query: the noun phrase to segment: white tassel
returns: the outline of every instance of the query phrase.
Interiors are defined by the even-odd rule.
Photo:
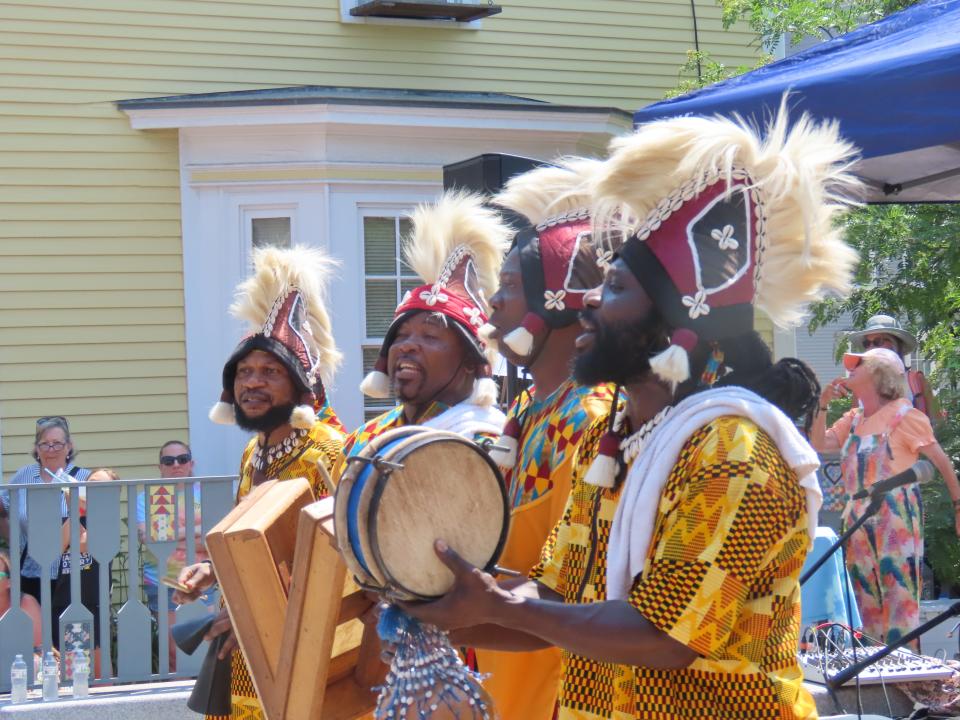
[[[360,389],[363,394],[369,397],[376,398],[386,398],[390,397],[391,392],[389,376],[381,371],[374,370],[367,374],[360,385]]]
[[[498,387],[493,379],[484,377],[475,381],[473,391],[468,401],[471,404],[486,407],[492,406],[496,403],[499,393]]]
[[[617,458],[602,454],[598,454],[591,464],[584,479],[584,483],[594,486],[604,488],[613,488],[615,484],[618,470]]]
[[[309,405],[302,404],[295,407],[290,416],[290,422],[291,426],[297,429],[311,429],[318,419],[313,407]]]
[[[211,409],[208,414],[209,419],[216,424],[227,425],[232,425],[236,424],[236,417],[235,410],[233,405],[219,400]]]
[[[534,337],[530,331],[525,328],[520,326],[503,337],[503,341],[513,352],[522,357],[526,357],[530,355],[533,349],[534,341]]]
[[[652,357],[649,362],[651,368],[656,375],[674,386],[685,381],[690,377],[689,357],[685,348],[672,343],[667,349]]]
[[[502,435],[498,440],[495,446],[490,447],[489,454],[490,458],[501,468],[509,469],[513,468],[516,464],[518,456],[518,439],[507,435]]]

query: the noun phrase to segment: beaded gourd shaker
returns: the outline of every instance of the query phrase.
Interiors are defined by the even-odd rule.
[[[381,612],[377,629],[381,639],[394,645],[396,649],[384,685],[380,687],[375,716],[379,720],[438,720],[443,717],[452,720],[491,720],[495,717],[489,696],[480,684],[485,676],[468,668],[451,645],[447,634],[435,626],[423,623],[411,617],[395,606],[390,605]]]

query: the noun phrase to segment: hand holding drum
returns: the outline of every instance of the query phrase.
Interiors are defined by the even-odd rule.
[[[457,434],[411,425],[391,431],[372,440],[358,455],[351,458],[338,486],[335,501],[335,527],[337,543],[347,565],[362,585],[392,599],[427,600],[443,596],[453,585],[453,573],[435,556],[434,541],[440,538],[472,565],[492,570],[505,544],[509,521],[509,507],[499,470],[479,446]]]

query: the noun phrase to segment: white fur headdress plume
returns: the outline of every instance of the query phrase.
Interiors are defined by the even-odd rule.
[[[591,191],[590,180],[603,164],[601,160],[579,157],[563,157],[550,165],[539,167],[510,179],[505,185],[503,190],[491,200],[492,204],[508,209],[525,217],[534,226],[571,211],[585,209],[591,205]]]
[[[253,251],[253,274],[237,286],[235,301],[230,309],[231,313],[247,322],[251,332],[241,342],[224,367],[222,400],[211,410],[211,420],[228,424],[234,421],[233,383],[238,361],[254,350],[262,350],[273,354],[284,364],[300,393],[300,401],[290,419],[295,427],[308,428],[316,421],[314,405],[318,400],[317,393],[325,394],[324,386],[331,381],[342,357],[336,346],[326,305],[326,286],[336,263],[320,249],[296,246],[288,249],[266,247]]]
[[[373,397],[388,397],[390,389],[387,367],[387,354],[400,323],[413,311],[438,312],[455,321],[455,326],[489,368],[490,359],[486,354],[486,346],[477,331],[487,320],[489,298],[497,287],[499,272],[512,232],[496,212],[487,207],[480,196],[459,191],[445,193],[435,204],[421,205],[411,214],[412,232],[403,249],[406,262],[426,284],[407,292],[395,312],[394,320],[387,332],[376,364],[360,386],[363,393]],[[491,405],[496,400],[496,386],[488,376],[476,383],[479,404]]]
[[[611,156],[593,179],[595,233],[622,231],[628,238],[619,249],[619,256],[638,279],[672,331],[667,349],[650,358],[651,370],[673,386],[690,378],[689,353],[702,342],[714,342],[741,335],[753,329],[753,307],[759,307],[779,326],[792,326],[801,320],[808,304],[829,291],[847,294],[858,254],[844,242],[834,223],[839,213],[851,204],[861,187],[850,171],[855,149],[839,137],[837,122],[818,123],[805,115],[789,123],[785,97],[777,114],[768,124],[763,137],[740,119],[684,117],[652,122],[611,143]],[[600,486],[612,481],[609,472],[598,472],[587,480]]]

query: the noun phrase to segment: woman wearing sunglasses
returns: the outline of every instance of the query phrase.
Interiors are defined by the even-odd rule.
[[[21,467],[9,482],[13,484],[34,484],[69,481],[85,481],[90,475],[89,469],[77,466],[74,462],[76,452],[71,438],[68,420],[62,416],[45,416],[37,420],[32,454],[35,462]],[[41,576],[50,577],[46,573],[42,573],[39,565],[29,554],[27,503],[26,492],[21,492],[18,512],[21,530],[21,590],[40,600]],[[64,493],[61,497],[61,521],[69,517],[68,498]],[[9,510],[10,498],[5,492],[1,500]],[[39,531],[50,531],[54,528],[40,528]],[[54,566],[53,571],[55,577],[59,568]]]
[[[960,537],[960,487],[953,465],[936,440],[929,419],[910,403],[906,381],[906,370],[900,356],[890,348],[872,348],[862,353],[846,353],[842,359],[849,376],[835,379],[822,390],[819,411],[811,429],[810,443],[820,452],[840,452],[843,493],[843,522],[849,525],[864,513],[872,498],[853,499],[853,495],[911,467],[921,455],[930,460],[944,478],[954,503],[956,530]],[[888,491],[880,510],[852,535],[847,545],[847,563],[866,634],[888,645],[920,625],[919,608],[923,546],[923,512],[918,482]],[[826,408],[831,400],[853,394],[855,406],[828,429],[825,425]]]

